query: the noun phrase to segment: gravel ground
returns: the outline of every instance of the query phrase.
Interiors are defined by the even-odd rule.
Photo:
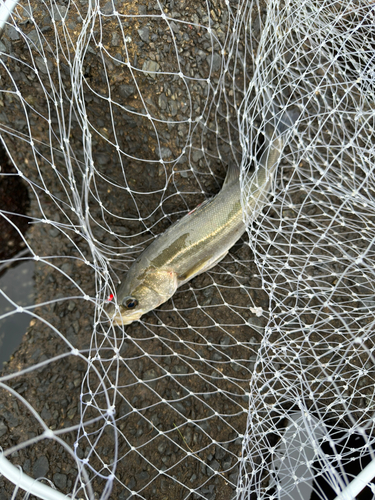
[[[51,84],[58,84],[57,66],[52,55],[46,64],[34,48],[29,53],[30,41],[43,46],[49,55],[55,50],[55,35],[51,27],[51,14],[55,19],[60,41],[64,30],[75,44],[82,22],[72,8],[64,28],[56,10],[50,13],[39,5],[33,14],[44,38],[40,41],[33,23],[23,19],[22,30],[29,38],[28,45],[17,31],[8,29],[1,40],[0,49],[13,57],[2,56],[25,101],[8,91],[1,98],[0,123],[16,128],[18,137],[8,134],[4,139],[30,183],[30,216],[55,221],[55,225],[34,223],[26,237],[36,256],[49,258],[49,265],[37,260],[35,276],[37,313],[43,321],[34,317],[19,349],[4,369],[3,376],[44,361],[51,361],[25,375],[16,375],[8,384],[30,403],[51,430],[63,430],[81,422],[81,394],[86,436],[79,435],[77,457],[86,458],[93,469],[107,475],[114,458],[115,438],[119,455],[111,499],[130,499],[133,490],[147,499],[203,498],[221,500],[234,498],[242,436],[246,428],[249,382],[267,318],[255,316],[249,305],[268,309],[269,304],[245,238],[234,247],[223,263],[181,288],[170,301],[123,331],[117,328],[105,338],[100,326],[94,331],[94,307],[83,295],[94,298],[97,292],[92,254],[84,234],[71,228],[80,221],[70,209],[69,175],[74,175],[79,190],[82,184],[83,146],[79,118],[64,116],[71,126],[69,144],[75,156],[72,174],[67,171],[59,143],[59,121],[53,105],[48,118],[45,93],[52,95]],[[207,25],[207,14],[198,2],[169,2],[164,11],[175,19],[168,29],[159,18],[123,18],[123,34],[111,16],[111,3],[102,6],[102,27],[97,20],[93,27],[94,39],[102,44],[102,57],[92,41],[84,59],[84,97],[91,128],[96,175],[88,199],[92,240],[112,261],[113,280],[125,272],[132,246],[146,243],[186,212],[220,189],[228,163],[238,158],[235,126],[229,129],[214,106],[210,112],[203,107],[210,89],[207,83],[196,79],[207,79],[212,62],[212,83],[217,82],[221,60],[220,53],[210,54],[212,40],[198,24]],[[77,465],[59,442],[41,440],[14,453],[10,459],[33,477],[47,477],[63,492],[71,492],[77,478]],[[5,449],[41,435],[41,424],[3,387],[0,393],[0,445]],[[94,394],[98,386],[93,367],[103,376],[109,397],[113,395],[112,384],[119,388],[115,400],[117,435],[109,424],[102,434],[103,420],[96,424],[87,424],[90,417],[97,417],[107,405],[102,393]],[[213,30],[222,42],[228,20],[224,2],[212,2]],[[68,109],[72,76],[68,61],[69,47],[60,54],[60,77],[65,89],[64,103]],[[275,336],[275,357],[259,367],[267,377],[288,366],[289,358],[281,356]],[[361,410],[356,417],[364,419],[369,408],[365,397],[372,397],[373,381],[371,372],[361,380],[363,398],[353,404]],[[122,14],[159,14],[152,4],[137,2],[116,6]],[[290,252],[296,259],[305,258],[304,245],[311,244],[311,218],[305,217],[306,231]],[[296,212],[316,208],[315,220],[323,217],[320,209],[305,203],[306,192],[289,193]],[[329,362],[337,362],[323,330],[314,334]],[[321,365],[313,366],[315,352],[307,352],[304,361],[312,378],[319,376]],[[203,135],[199,125],[193,132],[187,118],[196,118],[202,113],[209,118]],[[55,169],[51,168],[51,150],[46,145],[47,117],[57,138],[52,138]],[[20,138],[28,134],[28,122],[39,153],[34,157],[29,144]],[[14,487],[0,478],[0,499],[8,499]],[[331,283],[322,266],[314,266],[312,277]],[[72,448],[77,438],[77,430],[64,432],[63,440]],[[101,360],[89,358],[92,365],[86,378],[88,359],[100,344]],[[13,83],[1,68],[3,87],[14,91]],[[101,493],[105,481],[97,477],[92,481],[95,492]],[[360,282],[347,285],[361,298]],[[133,39],[126,52],[122,44],[123,35]],[[365,354],[359,352],[355,363],[365,366]],[[135,77],[119,61],[130,60]],[[175,74],[181,71],[192,79],[187,84]],[[296,328],[294,341],[304,343],[303,334]],[[119,357],[113,362],[113,343],[118,345]],[[72,356],[68,343],[79,350],[80,356]],[[282,284],[275,293],[286,294],[288,285]],[[307,324],[314,324],[312,314],[301,318]],[[173,35],[180,52],[177,60],[173,46]],[[295,212],[286,210],[283,218],[295,218]],[[118,154],[111,141],[130,156]],[[146,110],[155,119],[151,121],[141,116]],[[109,105],[108,82],[112,101],[122,105]],[[192,135],[191,146],[185,148],[188,134]],[[167,161],[163,166],[157,161],[160,155]],[[39,74],[33,72],[32,54]],[[182,155],[176,166],[171,160]],[[330,338],[339,345],[339,335]],[[179,24],[179,18],[192,24]],[[27,105],[27,120],[22,108]]]
[[[188,498],[227,499],[233,497],[237,476],[242,434],[246,428],[248,383],[260,341],[259,331],[265,320],[249,312],[249,296],[237,286],[240,282],[251,287],[253,304],[268,309],[267,296],[259,291],[259,278],[250,279],[256,267],[246,268],[251,256],[245,239],[236,246],[221,267],[194,280],[193,287],[186,285],[156,313],[145,316],[146,328],[138,322],[126,328],[126,335],[119,328],[113,333],[120,347],[121,363],[107,371],[106,378],[122,390],[116,401],[119,458],[111,499],[131,498],[131,491],[139,491],[144,498],[163,499]],[[191,80],[188,89],[179,77],[136,73],[136,81],[142,91],[143,103],[129,72],[108,57],[101,60],[91,45],[85,59],[84,71],[88,86],[85,95],[88,116],[93,128],[94,158],[98,174],[94,192],[106,209],[105,214],[92,193],[89,198],[92,232],[98,246],[109,245],[123,257],[124,245],[137,244],[161,232],[188,209],[193,208],[207,196],[218,193],[225,174],[225,163],[238,154],[229,147],[224,125],[222,138],[208,131],[204,134],[205,148],[202,152],[200,127],[193,135],[192,144],[172,171],[172,165],[133,160],[122,155],[120,163],[116,150],[107,142],[116,140],[122,150],[135,157],[155,162],[157,150],[166,160],[178,157],[183,149],[190,125],[182,120],[202,113],[208,89],[207,83]],[[16,375],[8,384],[28,401],[52,430],[64,429],[81,422],[80,398],[88,384],[85,377],[90,346],[102,340],[99,332],[93,337],[94,307],[81,296],[95,297],[96,290],[93,269],[79,258],[77,250],[92,263],[90,250],[82,235],[69,230],[61,231],[54,224],[32,224],[27,239],[36,256],[52,257],[53,267],[36,261],[35,282],[39,317],[32,320],[21,346],[3,370],[5,376],[47,360],[51,362],[24,375]],[[210,54],[212,43],[205,31],[193,24],[207,24],[207,14],[198,2],[169,3],[169,16],[191,21],[191,25],[170,23],[181,54],[177,62],[171,36],[159,20],[127,18],[123,25],[126,35],[135,40],[126,56],[121,44],[122,36],[115,21],[103,16],[102,43],[110,55],[122,61],[128,56],[134,67],[147,71],[182,72],[193,78],[207,78],[211,61],[216,83],[222,57]],[[45,159],[52,159],[46,143],[46,110],[44,89],[51,90],[48,74],[57,83],[56,62],[48,61],[48,72],[43,59],[32,49],[39,74],[7,57],[6,63],[27,105],[27,116],[38,151],[38,171],[29,145],[13,136],[7,136],[6,141],[27,178],[34,184],[30,197],[30,216],[70,225],[77,222],[76,216],[63,206],[69,201],[62,176],[68,177],[61,153],[54,151],[54,159],[60,178]],[[42,440],[13,453],[10,459],[32,477],[47,477],[62,492],[71,493],[77,477],[77,465],[59,442]],[[0,427],[1,446],[5,449],[41,435],[41,424],[3,387],[0,397],[1,412]],[[90,465],[97,470],[113,461],[114,433],[110,427],[93,446],[85,439],[79,439],[77,455],[83,459],[94,447],[99,457],[90,457]],[[13,94],[5,93],[0,118],[4,126],[14,126],[19,134],[29,133],[21,102]],[[2,39],[2,50],[22,61],[29,61],[25,41],[15,30],[8,29]],[[50,14],[39,6],[33,15],[44,37],[42,47],[55,47]],[[227,20],[225,3],[213,2],[212,13],[216,35],[223,41]],[[81,135],[76,118],[72,116],[70,145],[78,161],[83,161]],[[157,14],[157,8],[140,3],[121,6],[125,14]],[[68,96],[71,83],[68,62],[61,57],[61,78]],[[65,26],[74,40],[80,28],[80,18],[71,14]],[[107,74],[110,78],[111,97],[131,111],[113,107],[97,95],[107,96]],[[32,22],[24,22],[22,30],[37,47],[40,42]],[[0,499],[8,499],[14,487],[0,478]],[[145,108],[164,122],[149,122],[139,115]],[[126,269],[125,258],[115,260],[113,268],[119,275]],[[61,437],[73,448],[77,433],[71,430]],[[58,116],[51,111],[51,124],[58,137]],[[85,407],[85,422],[91,416],[97,416],[97,409]],[[105,482],[97,477],[92,484],[99,494]],[[72,356],[64,339],[79,350],[80,356]],[[102,7],[102,14],[110,14],[112,8],[110,2]],[[2,71],[3,82],[12,89],[10,78]],[[131,193],[124,191],[123,167]],[[102,427],[102,422],[87,428],[94,433]],[[103,374],[105,363],[101,361],[96,367]],[[100,29],[95,25],[94,33],[98,41]],[[109,234],[102,227],[111,227],[115,234]],[[81,183],[79,172],[75,170],[77,185]],[[111,125],[111,115],[116,122],[115,132]],[[95,404],[100,405],[102,396],[97,395]],[[189,494],[189,489],[196,489],[198,494]],[[62,38],[62,25],[56,22]],[[217,143],[223,159],[218,158]],[[132,219],[122,223],[119,217]],[[56,9],[52,14],[58,22]]]

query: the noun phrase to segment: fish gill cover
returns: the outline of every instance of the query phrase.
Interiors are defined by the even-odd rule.
[[[23,469],[12,483],[4,468],[0,482],[0,498],[24,498],[30,485],[21,478],[29,476],[57,491],[75,499],[164,499],[300,498],[302,485],[310,485],[310,498],[334,498],[355,475],[346,468],[350,462],[360,462],[357,473],[374,457],[374,238],[375,234],[374,173],[374,5],[372,1],[297,0],[275,1],[96,1],[59,2],[21,1],[7,21],[0,42],[0,126],[2,142],[9,159],[29,191],[29,228],[23,238],[29,253],[18,260],[35,259],[36,301],[22,308],[9,297],[10,314],[29,313],[30,325],[19,348],[4,367],[0,380],[0,445],[7,460]],[[172,298],[127,327],[118,327],[104,312],[130,266],[143,249],[177,220],[220,190],[229,164],[241,167],[242,202],[249,231],[217,266],[180,287]],[[285,129],[282,151],[268,201],[254,223],[246,208],[247,186],[259,164],[267,125],[298,109],[298,121]],[[1,206],[1,217],[13,225],[9,212]],[[357,439],[358,460],[353,458],[352,439]]]

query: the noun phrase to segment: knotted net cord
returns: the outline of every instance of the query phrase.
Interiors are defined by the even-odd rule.
[[[36,300],[24,307],[9,298],[10,314],[25,312],[31,316],[27,338],[1,378],[5,411],[18,390],[19,422],[33,409],[27,435],[22,435],[9,417],[4,425],[19,437],[15,443],[4,438],[4,454],[36,478],[44,456],[50,465],[43,469],[51,485],[76,498],[194,498],[289,498],[307,482],[320,499],[329,497],[318,479],[323,477],[337,495],[351,477],[344,467],[352,460],[351,436],[363,439],[358,452],[364,463],[373,457],[373,370],[372,312],[374,307],[372,249],[374,222],[372,214],[373,100],[373,5],[369,2],[306,1],[162,3],[97,2],[18,4],[1,41],[1,138],[13,166],[29,187],[31,231],[23,238],[36,264]],[[122,330],[105,317],[106,303],[132,262],[155,237],[199,203],[220,190],[229,163],[240,165],[245,219],[249,222],[248,233],[218,266],[183,286],[167,303]],[[254,223],[246,209],[247,184],[261,157],[265,125],[290,110],[299,110],[297,122],[284,133],[284,146],[267,205]],[[287,440],[289,426],[295,427],[294,439]]]

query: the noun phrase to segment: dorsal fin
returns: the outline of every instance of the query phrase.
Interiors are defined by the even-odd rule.
[[[223,184],[223,187],[239,181],[240,172],[240,168],[235,164],[229,164],[228,167],[225,180]]]

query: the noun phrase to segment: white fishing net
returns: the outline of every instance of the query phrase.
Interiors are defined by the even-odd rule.
[[[0,114],[1,140],[16,173],[2,172],[2,178],[20,176],[29,188],[29,231],[22,237],[28,251],[16,260],[35,260],[35,300],[24,306],[3,291],[8,307],[0,318],[27,313],[31,321],[21,346],[4,368],[0,380],[0,445],[7,460],[23,470],[11,483],[11,473],[0,469],[0,498],[27,498],[25,491],[36,494],[25,475],[51,487],[46,499],[59,492],[74,498],[127,499],[334,498],[374,457],[374,235],[374,5],[371,1],[295,0],[258,2],[177,0],[145,2],[96,1],[21,2],[9,18],[0,41],[1,74]],[[117,327],[104,313],[109,298],[138,254],[177,219],[220,190],[228,163],[240,165],[244,213],[249,230],[220,264],[181,287],[169,301],[127,327]],[[284,145],[268,202],[254,223],[246,208],[247,182],[259,162],[266,123],[292,112],[299,118],[284,133]],[[2,206],[2,217],[14,225],[10,210]]]

